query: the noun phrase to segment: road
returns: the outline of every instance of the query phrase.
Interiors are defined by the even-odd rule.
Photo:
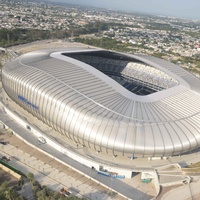
[[[70,188],[70,191],[75,195],[89,199],[104,199],[108,200],[117,198],[122,200],[123,198],[119,196],[100,185],[96,183],[66,166],[63,165],[50,157],[47,156],[33,148],[29,146],[15,136],[11,134],[7,131],[1,128],[0,133],[1,131],[0,139],[4,139],[6,141],[10,144],[0,146],[1,151],[0,156],[4,156],[11,157],[11,161],[9,163],[22,171],[26,174],[29,172],[33,173],[35,178],[37,181],[55,191],[59,191],[63,187]],[[25,193],[29,196],[29,188],[26,183],[23,188]],[[42,145],[39,143],[38,141],[38,145]]]

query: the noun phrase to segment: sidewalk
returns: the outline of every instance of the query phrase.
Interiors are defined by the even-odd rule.
[[[59,168],[61,164],[55,161],[51,158],[47,159],[48,163],[43,162],[31,154],[39,154],[33,149],[29,154],[14,146],[10,144],[6,144],[8,145],[0,146],[1,151],[0,156],[6,155],[7,157],[11,157],[11,161],[8,163],[19,169],[26,174],[29,172],[33,173],[37,181],[55,191],[59,191],[63,187],[70,188],[70,191],[72,191],[73,195],[76,195],[80,197],[84,197],[88,199],[103,199],[110,200],[114,198],[110,191],[100,186],[96,190],[97,184],[93,182],[87,178],[73,171],[66,167],[62,166],[63,171]],[[51,165],[58,165],[57,169]],[[119,196],[117,196],[117,199],[124,199]],[[42,155],[46,158],[48,156]],[[25,189],[27,189],[25,185]],[[74,177],[71,176],[74,175]]]
[[[199,187],[200,189],[200,180],[197,181],[183,186],[182,186],[170,191],[164,195],[161,199],[164,200],[169,200],[178,199],[176,198],[183,200],[199,200],[200,198]]]

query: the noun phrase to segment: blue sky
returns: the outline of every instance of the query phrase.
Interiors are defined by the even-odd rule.
[[[54,1],[69,3],[84,5],[88,6],[93,6],[106,8],[113,9],[129,11],[144,13],[157,14],[180,17],[196,19],[200,20],[200,0],[50,0],[56,2]]]

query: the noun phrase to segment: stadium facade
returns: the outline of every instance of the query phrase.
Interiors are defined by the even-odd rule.
[[[138,56],[97,49],[88,49],[75,50],[71,49],[61,50],[45,50],[28,53],[21,56],[4,66],[2,70],[2,81],[3,87],[10,98],[30,113],[63,135],[77,143],[107,154],[131,157],[160,157],[178,155],[191,151],[200,147],[200,80],[185,70],[169,62],[150,56]]]

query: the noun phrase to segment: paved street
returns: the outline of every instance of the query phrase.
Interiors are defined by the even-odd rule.
[[[0,146],[1,151],[0,156],[6,155],[7,157],[11,157],[11,161],[9,163],[22,171],[26,174],[30,172],[34,174],[36,180],[40,182],[43,185],[45,185],[53,190],[58,191],[60,188],[65,187],[70,188],[74,195],[76,195],[90,199],[107,199],[107,200],[116,198],[119,199],[123,199],[123,198],[113,193],[107,189],[94,182],[90,180],[84,176],[63,165],[51,158],[43,154],[35,149],[30,147],[26,144],[14,136],[7,133],[7,135],[0,135],[0,138],[10,142],[9,144]],[[1,130],[1,132],[6,132],[5,130]]]
[[[82,196],[91,199],[125,199],[113,192],[107,189],[95,182],[80,174],[76,172],[70,168],[61,164],[51,157],[47,156],[33,148],[29,146],[19,139],[13,135],[9,134],[7,131],[2,129],[1,132],[4,132],[6,134],[0,135],[0,139],[4,139],[5,141],[9,141],[9,145],[1,146],[1,151],[0,156],[5,155],[13,159],[9,163],[26,173],[31,172],[35,175],[36,180],[54,190],[59,191],[60,188],[65,187],[70,188],[74,195]],[[141,182],[139,173],[138,175],[134,177],[135,185],[134,183],[135,188],[129,186],[125,184],[126,187],[124,189],[128,191],[132,190],[133,199],[151,199],[151,196],[153,188],[148,190],[146,195],[138,191],[143,189],[141,185],[136,183]],[[103,177],[99,176],[103,179],[107,180],[107,183],[112,187],[119,182],[115,179],[111,179],[107,177]],[[98,175],[93,170],[89,169],[92,177]],[[131,184],[133,180],[126,179],[127,184]],[[38,140],[35,145],[42,145]],[[123,182],[119,184],[121,187],[124,183]],[[71,165],[73,162],[71,160]]]

